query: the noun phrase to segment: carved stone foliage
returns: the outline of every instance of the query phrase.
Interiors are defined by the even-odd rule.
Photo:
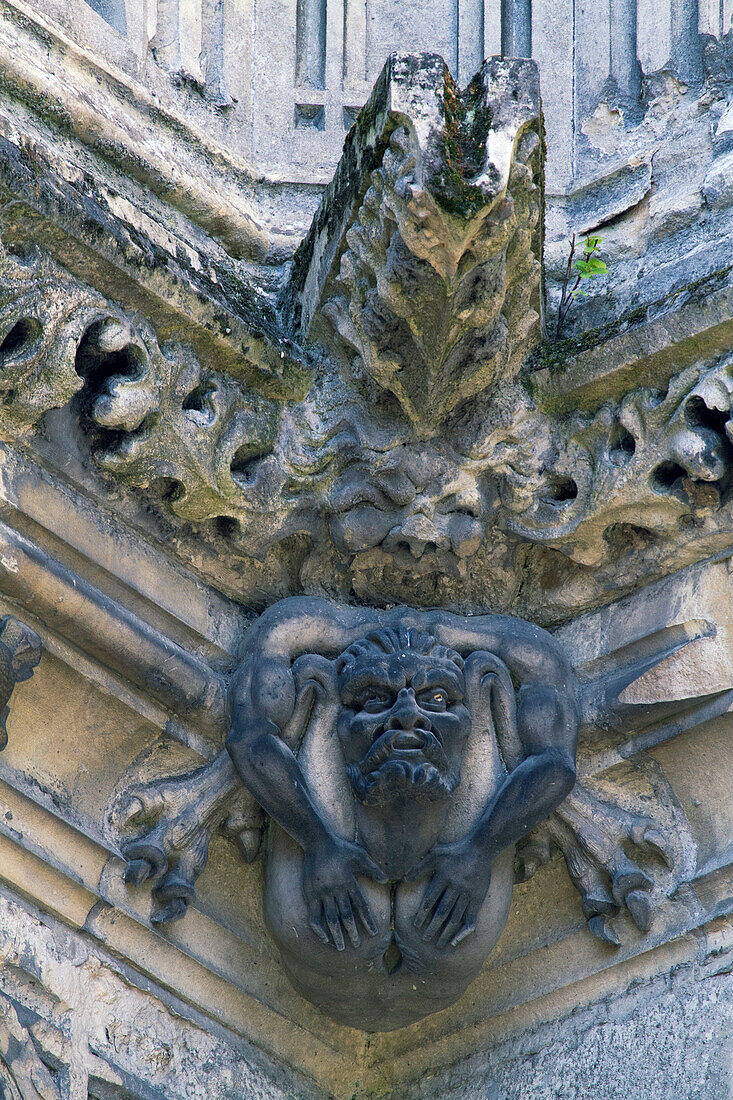
[[[490,60],[462,93],[437,57],[392,58],[346,143],[343,159],[282,289],[282,345],[303,343],[314,370],[311,388],[303,399],[257,375],[247,382],[199,361],[188,347],[159,341],[147,320],[126,314],[42,254],[0,251],[0,358],[2,373],[0,430],[10,439],[28,435],[48,411],[71,402],[92,464],[147,497],[153,509],[226,538],[231,554],[252,560],[298,535],[307,548],[297,581],[301,589],[389,604],[397,595],[419,605],[467,606],[469,591],[482,605],[508,610],[519,589],[531,593],[523,565],[533,546],[561,553],[581,588],[592,569],[615,564],[630,579],[671,570],[724,547],[730,525],[731,440],[729,433],[732,385],[730,359],[690,367],[672,377],[665,391],[641,387],[589,414],[562,415],[535,394],[528,355],[539,341],[542,166],[538,89],[533,63]],[[547,621],[565,616],[576,608],[572,584],[560,585]]]
[[[539,263],[537,243],[541,216],[539,102],[535,68],[524,63],[489,60],[462,94],[438,59],[431,59],[418,70],[425,111],[393,129],[381,163],[368,177],[366,191],[346,235],[336,278],[327,285],[323,310],[359,357],[355,365],[395,397],[419,434],[433,433],[460,402],[513,377],[539,335]],[[407,96],[416,77],[408,60],[394,64],[393,81]],[[431,83],[435,85],[434,100],[424,94]]]
[[[674,532],[675,542],[707,538],[730,528],[730,485],[733,453],[730,422],[733,393],[733,368],[729,355],[711,367],[693,366],[672,377],[665,392],[648,388],[631,391],[619,404],[606,404],[593,416],[574,416],[566,428],[554,431],[546,485],[533,486],[532,504],[509,520],[510,529],[524,537],[548,542],[583,564],[596,565],[613,553],[612,531],[632,526],[660,536]],[[555,500],[549,491],[552,479],[565,487]]]
[[[84,380],[75,371],[75,359],[78,346],[89,327],[101,318],[116,314],[112,306],[99,294],[70,277],[43,253],[34,251],[23,254],[11,254],[0,245],[0,350],[2,418],[4,431],[22,431],[33,425],[49,410],[65,404],[80,390]]]
[[[167,502],[173,512],[185,519],[199,520],[237,510],[242,489],[256,460],[273,449],[277,420],[273,403],[225,376],[205,370],[187,348],[174,345],[161,348],[148,325],[139,321],[135,327],[108,321],[88,331],[78,357],[79,367],[88,378],[99,378],[89,410],[90,418],[100,430],[93,457],[101,469],[125,478],[136,485],[148,489],[154,481],[165,481]]]

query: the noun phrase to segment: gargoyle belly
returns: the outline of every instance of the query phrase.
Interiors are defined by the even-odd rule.
[[[359,881],[379,932],[373,937],[360,927],[361,944],[355,948],[347,942],[343,952],[322,943],[309,927],[301,883],[303,855],[298,845],[273,823],[268,848],[265,893],[265,916],[290,980],[301,995],[340,1023],[368,1031],[385,1031],[400,1028],[452,1004],[478,974],[486,958],[501,934],[509,912],[513,881],[513,849],[506,850],[494,863],[491,884],[474,932],[456,947],[439,948],[423,941],[412,921],[429,879],[383,886],[365,879]]]

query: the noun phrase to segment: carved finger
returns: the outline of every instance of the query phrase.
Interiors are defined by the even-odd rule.
[[[350,899],[348,892],[338,896],[337,902],[341,920],[343,926],[353,947],[359,947],[361,943]]]
[[[444,923],[450,915],[459,895],[459,891],[453,887],[448,887],[442,896],[428,925],[424,930],[422,934],[423,941],[427,941],[437,936]]]
[[[466,938],[475,931],[480,905],[474,902],[470,904],[466,913],[463,918],[463,922],[459,930],[451,941],[451,946],[456,947]]]
[[[127,885],[131,885],[137,887],[141,886],[151,875],[151,865],[147,860],[141,859],[130,860],[123,875],[123,880]]]
[[[442,948],[452,943],[462,924],[469,902],[464,898],[460,898],[455,904],[449,918],[446,922],[444,927],[437,941],[437,946]]]
[[[189,903],[193,900],[195,893],[194,887],[175,869],[168,872],[160,884],[153,892],[154,907],[150,918],[152,924],[160,924],[172,922],[181,919],[186,915]]]
[[[651,818],[640,817],[635,820],[630,831],[631,840],[642,850],[659,856],[671,868],[674,864],[674,852],[669,840],[660,829],[656,827],[654,822]]]
[[[311,929],[323,943],[327,945],[330,943],[327,931],[322,922],[321,916],[322,908],[320,902],[310,902],[308,905],[308,922]]]
[[[360,889],[354,884],[350,891],[350,895],[353,909],[358,915],[364,927],[370,936],[377,936],[378,929],[367,903]]]
[[[446,888],[446,884],[442,876],[436,874],[431,881],[425,892],[421,903],[414,917],[414,923],[417,928],[421,929],[429,919],[432,912],[441,895]]]
[[[364,853],[363,855],[359,872],[364,874],[368,877],[382,884],[386,884],[390,881],[388,876],[369,856]]]
[[[164,850],[159,846],[145,841],[141,841],[126,846],[123,850],[122,855],[128,865],[124,874],[124,881],[129,884],[138,886],[148,879],[156,879],[165,873],[168,868],[168,860]]]
[[[621,941],[618,933],[606,916],[598,915],[591,918],[588,922],[589,929],[594,936],[614,946],[620,946]]]
[[[156,906],[152,913],[150,919],[152,924],[162,924],[173,923],[181,919],[186,916],[188,909],[188,900],[182,897],[174,897],[162,906]]]
[[[345,944],[336,902],[333,897],[328,897],[323,899],[323,907],[326,923],[332,938],[333,943],[337,950],[344,951]]]
[[[629,892],[638,890],[649,891],[653,886],[653,880],[638,865],[622,855],[617,861],[612,871],[612,891],[614,898],[619,905],[624,904],[626,896]]]
[[[626,894],[625,903],[637,927],[643,932],[648,932],[653,924],[655,914],[651,895],[647,891],[635,890]]]

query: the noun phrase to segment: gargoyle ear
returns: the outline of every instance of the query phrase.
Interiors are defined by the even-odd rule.
[[[472,653],[465,661],[464,673],[468,706],[475,722],[480,720],[487,729],[493,726],[499,750],[506,768],[510,771],[524,759],[524,750],[517,730],[516,697],[508,667],[497,656],[487,651],[480,650]]]
[[[283,733],[283,738],[291,747],[298,744],[304,732],[310,714],[314,707],[337,710],[339,705],[338,680],[334,662],[317,654],[304,654],[293,663],[292,670],[296,691],[296,702],[292,717]]]

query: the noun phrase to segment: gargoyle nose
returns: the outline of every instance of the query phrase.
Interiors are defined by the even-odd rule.
[[[445,532],[438,529],[432,521],[422,513],[417,513],[409,517],[398,532],[393,532],[396,541],[407,545],[413,557],[420,558],[427,549],[444,549],[450,544]]]
[[[387,729],[402,729],[406,730],[413,729],[420,719],[420,725],[425,725],[424,717],[418,707],[413,690],[404,688],[399,692],[396,705],[386,724]]]

